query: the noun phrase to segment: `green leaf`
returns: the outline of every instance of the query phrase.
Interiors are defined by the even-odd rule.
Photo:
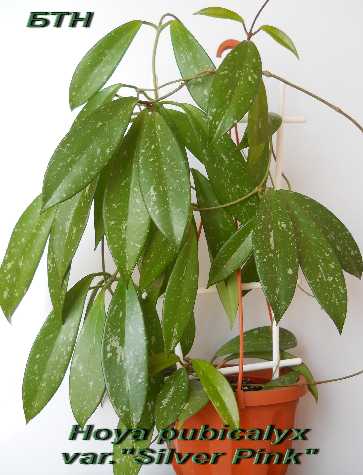
[[[12,233],[0,270],[0,301],[2,310],[8,319],[10,318],[26,293],[32,281],[45,247],[48,238],[54,215],[54,211],[49,211],[41,214],[41,209],[42,197],[40,195],[31,203],[21,216],[16,225]]]
[[[212,364],[206,361],[198,359],[192,361],[193,367],[198,376],[205,391],[208,397],[225,424],[227,424],[233,428],[239,428],[239,411],[235,395],[228,381]]]
[[[150,219],[142,197],[139,184],[136,150],[139,133],[139,126],[135,123],[126,136],[122,145],[120,156],[114,159],[110,165],[104,201],[104,218],[107,241],[117,267],[127,280],[131,275],[142,251],[148,234]]]
[[[269,25],[264,25],[259,28],[270,36],[278,43],[289,50],[299,59],[299,56],[296,48],[293,42],[289,36],[281,30],[273,26]]]
[[[182,428],[185,421],[197,413],[207,405],[209,401],[209,399],[200,382],[195,380],[191,380],[189,384],[189,393],[188,398],[181,411],[178,417],[177,429],[179,430]]]
[[[250,147],[248,151],[247,166],[248,172],[252,182],[255,187],[264,186],[268,178],[268,173],[270,166],[270,153],[269,144],[267,141],[266,143]]]
[[[102,341],[105,319],[105,311],[104,292],[100,292],[96,298],[85,320],[76,345],[71,365],[69,384],[69,393],[72,410],[75,417],[80,426],[84,427],[87,421],[97,408],[102,399],[105,389],[105,385],[102,367]]]
[[[269,381],[269,382],[264,384],[264,388],[268,389],[277,387],[293,385],[294,384],[298,382],[299,376],[296,372],[290,370],[290,371],[284,374],[278,378],[274,380]]]
[[[86,187],[100,172],[107,164],[121,140],[127,127],[137,99],[130,97],[115,100],[100,107],[72,128],[57,147],[49,163],[43,182],[43,207],[48,208],[68,199]]]
[[[182,337],[180,341],[180,343],[183,355],[186,356],[191,350],[194,343],[195,338],[196,334],[196,330],[195,319],[194,314],[192,314],[184,331]]]
[[[233,20],[238,22],[244,24],[244,20],[238,13],[223,7],[207,7],[195,13],[197,15],[202,15],[216,18]]]
[[[97,109],[105,104],[110,102],[114,97],[120,88],[122,84],[116,84],[107,87],[99,91],[91,97],[79,113],[76,118],[74,122],[73,126],[77,125],[88,116]]]
[[[107,82],[122,59],[142,24],[138,19],[127,23],[115,29],[109,33],[94,45],[86,54],[78,65],[72,78],[69,94],[69,101],[72,109],[84,103],[92,96]]]
[[[327,240],[328,240],[336,255],[343,269],[347,272],[361,279],[363,269],[363,265],[361,253],[357,244],[349,231],[345,226],[335,215],[322,205],[316,201],[299,193],[293,192],[290,196],[313,218],[317,225],[321,227]]]
[[[183,368],[180,368],[167,379],[157,397],[155,410],[156,426],[159,430],[166,428],[172,423],[176,421],[188,397],[188,390],[189,384],[187,371]]]
[[[186,240],[177,258],[167,286],[163,311],[163,332],[166,351],[172,351],[181,339],[192,314],[197,293],[199,268],[198,259],[198,244],[194,226],[191,226]]]
[[[291,367],[291,370],[295,372],[299,375],[302,375],[305,379],[309,385],[308,387],[310,392],[314,398],[317,403],[318,401],[318,387],[315,383],[315,379],[311,371],[307,365],[303,363],[303,364],[297,366]],[[281,353],[281,357],[285,359],[290,358],[295,358],[295,356],[285,351]]]
[[[146,332],[142,310],[132,280],[126,288],[124,281],[120,281],[112,299],[106,323],[103,341],[103,367],[107,390],[112,404],[116,412],[129,427],[139,423],[145,404],[148,387],[148,361]]]
[[[209,276],[208,287],[227,278],[235,271],[240,268],[245,264],[252,254],[252,231],[254,226],[254,222],[250,221],[236,231],[221,248],[212,263]]]
[[[105,190],[106,189],[108,173],[108,166],[103,170],[101,172],[98,181],[94,197],[94,221],[95,243],[95,250],[101,241],[104,237],[105,233],[104,226],[104,221],[103,210]]]
[[[243,41],[228,54],[218,69],[213,80],[210,95],[208,111],[209,115],[209,130],[210,138],[214,141],[219,138],[225,133],[237,122],[243,118],[250,108],[257,94],[261,79],[262,71],[261,60],[256,46],[250,41]]]
[[[145,290],[165,271],[174,260],[176,255],[176,249],[173,243],[170,242],[158,229],[155,225],[152,224],[149,238],[145,247],[144,254],[141,261],[140,270],[140,280],[139,285],[141,289]]]
[[[198,106],[205,110],[207,109],[210,90],[212,82],[212,76],[207,74],[203,78],[203,74],[207,71],[214,71],[215,67],[211,59],[203,48],[189,31],[185,27],[180,21],[175,20],[171,24],[170,29],[171,39],[174,51],[175,58],[180,72],[183,79],[189,79],[201,75],[201,77],[187,82],[187,87],[192,97]]]
[[[272,333],[271,326],[265,326],[261,327],[255,328],[244,333],[244,353],[268,352],[272,350]],[[215,357],[219,357],[237,354],[240,352],[239,341],[239,336],[236,336],[226,343],[216,352]],[[285,350],[293,348],[297,346],[297,341],[295,335],[287,329],[280,328],[280,349]]]
[[[173,366],[180,361],[177,355],[173,353],[159,353],[151,355],[150,360],[150,372],[152,376],[156,375],[164,370]]]
[[[250,109],[248,116],[248,138],[250,147],[258,146],[267,142],[269,138],[269,131],[268,110],[267,97],[265,87],[262,79],[259,84],[258,91],[254,101]]]
[[[60,279],[62,279],[67,271],[78,247],[88,221],[92,202],[96,186],[96,181],[85,189],[73,197],[57,206],[53,223],[51,230],[50,239],[52,248]]]
[[[144,318],[145,327],[147,338],[149,355],[160,353],[164,352],[164,344],[161,324],[157,310],[155,301],[149,297],[141,301]]]
[[[64,312],[64,322],[51,313],[41,329],[32,347],[28,360],[23,381],[23,405],[25,416],[27,422],[34,418],[46,405],[57,391],[64,377],[72,355],[87,294],[93,275],[82,278],[67,294]]]
[[[189,218],[190,206],[190,187],[189,176],[184,153],[166,122],[160,113],[148,111],[142,114],[143,128],[138,149],[139,171],[139,177],[141,189],[146,207],[152,220],[164,235],[172,242],[179,245],[183,237],[185,228]]]
[[[53,241],[54,240],[50,239],[48,245],[47,267],[48,277],[48,287],[51,300],[53,307],[53,312],[56,318],[63,320],[63,309],[66,295],[68,287],[69,275],[70,275],[71,265],[69,267],[67,271],[63,277],[59,273],[54,251],[53,248]]]
[[[282,200],[279,192],[270,191],[266,193],[261,201],[252,238],[254,253],[257,269],[264,293],[273,310],[275,318],[279,321],[285,313],[291,302],[295,292],[298,275],[298,255],[296,239],[293,222],[286,206]]]
[[[327,239],[325,230],[316,222],[309,212],[301,206],[300,201],[294,199],[294,194],[285,190],[280,190],[279,193],[289,211],[294,222],[295,232],[297,239],[299,262],[306,279],[315,297],[321,306],[328,314],[335,324],[341,334],[344,325],[347,309],[347,292],[344,277],[340,263],[328,239]]]
[[[272,137],[282,125],[282,117],[279,115],[275,113],[268,113],[268,118],[269,136]],[[249,145],[248,134],[248,124],[245,130],[244,134],[240,143],[237,148],[241,150],[248,147]]]

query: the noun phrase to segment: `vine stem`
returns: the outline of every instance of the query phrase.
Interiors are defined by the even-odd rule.
[[[266,0],[257,13],[252,23],[249,33],[248,32],[248,37],[251,38],[253,34],[253,29],[257,21],[257,20],[269,2],[271,0]]]
[[[271,72],[267,70],[263,71],[264,76],[269,78],[273,78],[309,96],[322,103],[339,114],[345,117],[351,122],[363,133],[363,126],[358,123],[358,121],[339,107],[330,102],[325,99],[302,87],[291,82],[286,79]]]
[[[157,75],[156,66],[157,50],[162,30],[161,28],[162,26],[162,21],[161,19],[156,32],[156,33],[153,50],[152,59],[152,66],[153,84],[154,88],[155,100],[158,100],[159,98],[158,78]]]

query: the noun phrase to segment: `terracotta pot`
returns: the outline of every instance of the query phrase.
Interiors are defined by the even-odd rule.
[[[173,467],[177,475],[284,475],[287,471],[289,465],[277,464],[254,464],[254,458],[241,460],[239,464],[232,465],[233,457],[237,449],[250,449],[256,451],[263,448],[266,452],[283,453],[292,446],[292,440],[286,440],[278,445],[271,445],[270,440],[236,440],[188,441],[174,440],[174,447],[178,453],[196,453],[201,452],[211,454],[218,452],[227,453],[219,459],[215,465],[210,464],[198,465],[189,459],[187,463],[179,465],[173,460]],[[289,387],[277,388],[269,390],[251,391],[236,394],[240,412],[240,427],[244,429],[260,428],[263,432],[270,424],[281,430],[289,429],[294,427],[295,414],[298,401],[307,391],[305,380],[301,377],[297,385]],[[208,404],[205,408],[185,422],[183,429],[200,428],[203,424],[216,429],[226,427],[212,405]],[[271,375],[271,371],[267,370],[249,374],[249,378],[255,383],[264,382]]]

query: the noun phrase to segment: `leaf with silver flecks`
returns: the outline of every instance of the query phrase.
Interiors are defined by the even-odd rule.
[[[47,265],[48,285],[49,292],[51,300],[53,307],[53,312],[56,318],[63,319],[63,309],[66,295],[67,291],[71,264],[66,272],[62,277],[59,272],[53,248],[53,240],[51,235],[48,245]]]
[[[194,308],[198,285],[199,264],[198,261],[198,245],[197,238],[194,226],[190,226],[187,238],[183,246],[178,255],[167,286],[163,310],[163,317],[162,324],[166,351],[172,351],[179,342],[182,337]]]
[[[209,403],[209,399],[205,391],[199,381],[191,380],[189,383],[189,391],[188,398],[183,407],[178,417],[177,428],[180,429],[182,428],[185,421],[194,415],[202,409]]]
[[[209,116],[209,130],[210,138],[214,141],[219,138],[225,133],[248,112],[253,102],[258,90],[262,75],[262,71],[261,60],[256,46],[250,41],[243,41],[228,54],[218,69],[214,76],[210,92],[208,112]]]
[[[166,369],[176,365],[179,361],[178,356],[174,353],[157,353],[150,356],[150,372],[152,376],[156,375]]]
[[[27,422],[34,418],[45,406],[57,391],[63,379],[69,364],[73,351],[83,311],[84,304],[93,275],[82,278],[67,294],[64,311],[64,323],[52,313],[49,316],[40,331],[31,349],[25,371],[23,382],[23,407]]]
[[[106,165],[120,142],[129,123],[132,112],[137,101],[136,98],[128,97],[115,100],[103,105],[73,127],[60,143],[54,153],[48,165],[43,184],[43,207],[48,208],[68,199],[91,183]]]
[[[112,404],[116,412],[127,426],[130,427],[139,423],[145,404],[148,387],[148,361],[147,338],[143,314],[133,282],[130,280],[127,287],[124,282],[120,281],[113,296],[107,318],[103,341],[103,367],[107,390]]]
[[[105,234],[104,223],[103,209],[105,192],[107,181],[109,164],[100,174],[94,196],[94,223],[95,245],[95,250],[103,238]]]
[[[142,117],[143,125],[138,149],[139,179],[144,201],[152,220],[164,235],[173,243],[179,245],[183,237],[190,211],[190,188],[189,175],[184,152],[161,114],[155,111],[146,111]]]
[[[100,107],[109,102],[113,99],[120,88],[122,84],[116,84],[107,87],[101,90],[92,96],[85,105],[79,113],[76,118],[72,126],[78,125],[80,121],[81,121],[87,117],[93,112]]]
[[[299,56],[296,48],[291,38],[284,32],[278,28],[270,25],[264,25],[259,28],[259,29],[263,31],[269,35],[271,37],[278,43],[289,50],[299,59]]]
[[[143,312],[144,317],[145,329],[147,338],[149,355],[152,354],[160,353],[164,351],[164,343],[161,324],[155,302],[151,298],[141,299],[141,304]]]
[[[269,138],[269,132],[268,109],[266,90],[262,79],[259,84],[258,91],[254,101],[249,111],[248,118],[248,136],[249,146],[251,147],[266,143]]]
[[[118,269],[126,279],[130,277],[142,251],[148,234],[150,219],[141,194],[138,177],[138,172],[136,156],[136,150],[139,133],[139,128],[136,122],[126,136],[122,144],[120,155],[111,162],[108,173],[103,210],[106,235],[109,247]]]
[[[141,26],[142,22],[138,20],[134,20],[120,26],[106,35],[91,48],[82,59],[74,72],[70,86],[69,95],[69,101],[72,109],[84,103],[100,89],[105,84],[119,64]]]
[[[180,72],[183,79],[189,79],[200,75],[199,78],[189,81],[186,84],[189,91],[194,100],[202,109],[206,110],[208,105],[209,94],[212,82],[212,76],[204,73],[215,70],[215,66],[207,53],[190,32],[185,27],[180,21],[176,20],[170,24],[170,33],[176,61]]]
[[[102,367],[102,341],[105,319],[105,311],[104,292],[100,292],[96,298],[85,320],[77,342],[71,364],[69,384],[69,393],[72,410],[76,420],[83,427],[100,403],[105,390],[105,385]]]
[[[167,427],[172,423],[176,421],[188,397],[189,384],[187,371],[183,368],[180,368],[170,376],[167,379],[157,397],[155,411],[156,426],[159,430]]]
[[[188,354],[191,350],[193,346],[196,334],[196,327],[194,313],[193,313],[190,318],[181,338],[180,343],[181,348],[183,356],[187,356]]]
[[[12,233],[8,247],[0,269],[0,302],[2,310],[9,320],[26,293],[32,281],[42,255],[48,238],[55,211],[51,210],[41,214],[41,207],[42,199],[41,195],[34,200],[24,212],[18,221]]]
[[[282,117],[275,113],[270,113],[272,112],[268,113],[268,118],[269,136],[272,137],[282,125]],[[244,134],[240,143],[238,146],[238,149],[243,149],[248,147],[249,146],[248,131],[248,125],[245,130]]]
[[[192,361],[193,367],[209,399],[212,403],[222,419],[224,423],[229,425],[233,428],[239,428],[239,412],[235,395],[228,381],[212,364],[204,360],[196,359]]]

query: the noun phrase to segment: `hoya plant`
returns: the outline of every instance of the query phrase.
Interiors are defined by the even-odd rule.
[[[269,25],[255,26],[259,13],[249,29],[240,15],[225,8],[206,8],[198,14],[237,21],[246,37],[227,54],[218,68],[185,25],[175,15],[165,14],[158,24],[137,20],[118,26],[91,48],[77,66],[70,84],[69,99],[71,109],[80,109],[71,128],[55,150],[45,173],[42,191],[26,209],[15,226],[0,271],[0,301],[4,315],[10,319],[29,288],[46,245],[49,293],[53,308],[37,336],[30,353],[23,380],[23,402],[26,421],[33,419],[56,393],[69,367],[69,399],[75,419],[83,427],[107,393],[122,427],[166,427],[176,422],[180,424],[211,401],[225,423],[238,427],[239,415],[234,392],[236,383],[225,378],[217,368],[239,355],[239,336],[219,348],[211,361],[189,358],[195,336],[194,308],[198,287],[198,239],[204,232],[211,261],[208,286],[215,285],[230,325],[234,324],[241,299],[241,283],[260,282],[276,323],[282,319],[295,295],[300,267],[315,298],[341,333],[346,318],[347,298],[344,271],[361,278],[363,262],[357,244],[343,223],[320,203],[292,189],[286,176],[287,189],[277,189],[270,172],[276,157],[272,138],[281,125],[281,118],[269,110],[264,77],[277,77],[263,69],[257,43],[259,35],[266,33],[297,56],[293,41],[279,29]],[[106,85],[134,39],[145,27],[155,30],[152,67],[153,87],[119,83]],[[95,248],[100,250],[100,267],[69,288],[73,260],[93,208]],[[157,48],[161,34],[170,34],[174,56],[182,78],[160,84],[156,69]],[[244,356],[271,360],[272,344],[271,329],[269,325],[244,333]],[[292,384],[303,373],[314,396],[318,397],[309,368],[301,364],[282,377],[282,384]],[[298,344],[292,332],[281,328],[280,348],[282,357],[291,357],[290,350]],[[247,124],[241,141],[232,140],[230,132],[243,119]],[[186,87],[194,103],[175,102],[172,95]],[[136,473],[136,468],[127,468],[127,457],[115,468],[117,473]],[[106,245],[115,265],[107,269],[105,262]],[[198,162],[204,174],[191,166]]]

